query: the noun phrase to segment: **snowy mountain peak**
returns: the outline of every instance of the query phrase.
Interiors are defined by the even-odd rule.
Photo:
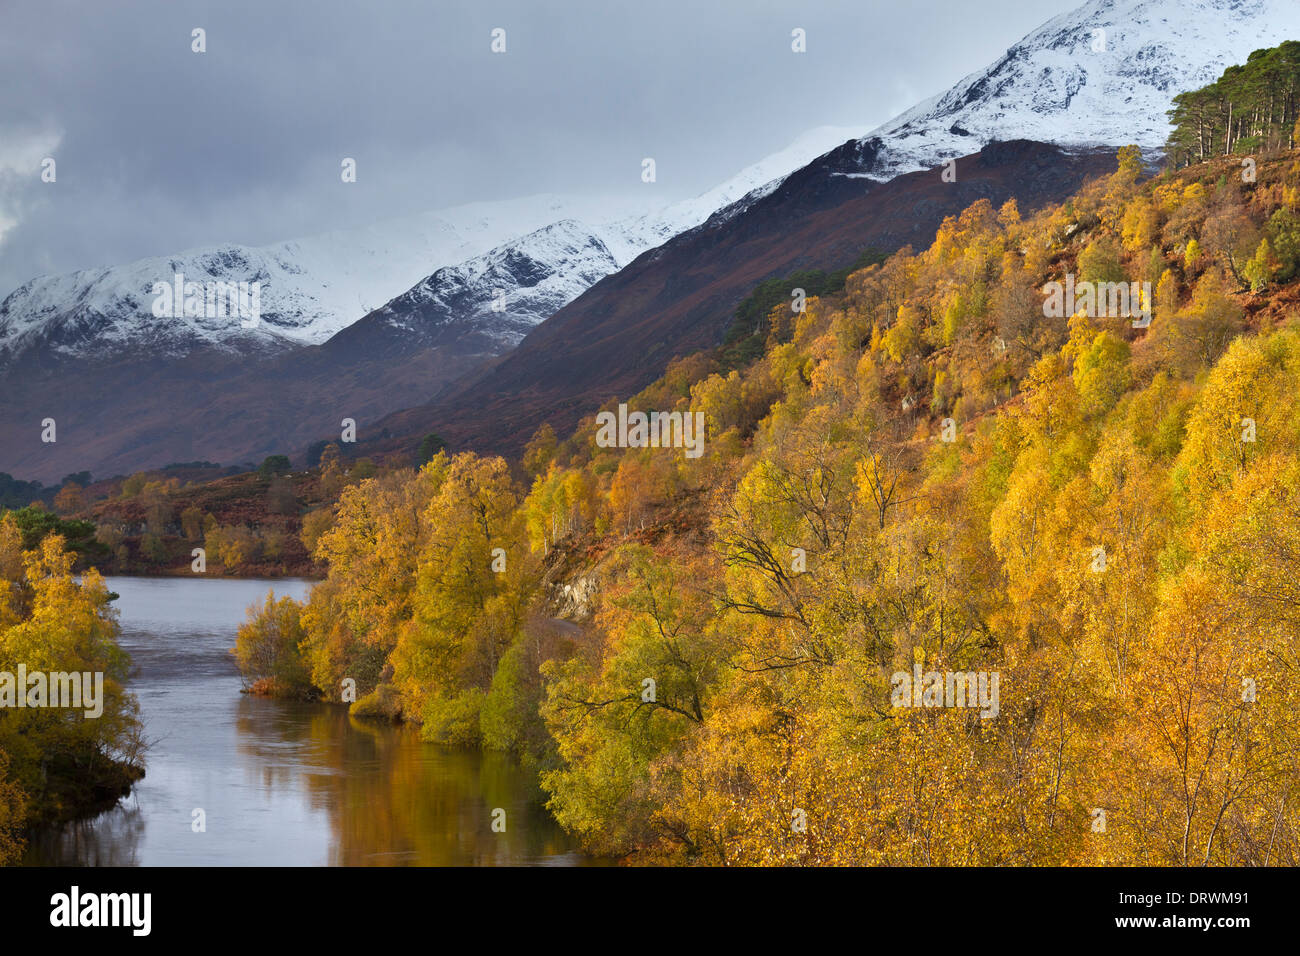
[[[1255,50],[1300,37],[1300,2],[1296,0],[1093,0],[1054,18],[1013,46],[991,66],[964,78],[949,90],[914,107],[870,133],[862,142],[876,144],[866,176],[882,181],[904,172],[933,167],[953,157],[966,155],[995,140],[1026,139],[1078,147],[1135,143],[1148,151],[1162,148],[1169,131],[1166,115],[1175,94],[1206,85]]]
[[[391,221],[356,230],[341,230],[264,247],[227,244],[134,261],[124,265],[32,279],[0,302],[0,362],[39,345],[63,356],[106,357],[127,349],[145,349],[154,354],[176,356],[204,346],[236,351],[275,349],[322,342],[410,286],[439,265],[461,261],[578,211],[585,214],[619,207],[598,200],[542,195],[508,201],[472,204]],[[251,332],[228,318],[186,317],[159,319],[151,312],[153,283],[170,282],[176,273],[193,282],[259,282],[261,290],[261,324]]]
[[[469,204],[442,211],[260,247],[225,244],[103,268],[32,279],[0,302],[0,365],[36,348],[63,358],[105,359],[130,351],[172,358],[205,348],[237,353],[265,352],[322,343],[433,274],[449,269],[471,277],[491,263],[510,258],[510,243],[523,243],[518,255],[549,264],[544,293],[528,292],[529,307],[516,313],[508,333],[498,337],[502,348],[517,341],[523,327],[541,321],[590,285],[682,231],[702,223],[720,209],[741,201],[862,130],[819,128],[698,197],[665,205],[646,198],[572,197],[547,194],[497,202]],[[155,282],[172,282],[177,273],[188,282],[260,282],[261,323],[251,330],[226,317],[187,316],[160,319],[151,312]],[[547,229],[568,238],[546,246]],[[575,243],[586,252],[568,255],[564,250]]]
[[[822,127],[696,198],[656,206],[648,196],[637,200],[543,196],[469,206],[262,247],[227,244],[112,267],[33,279],[0,302],[0,364],[10,363],[32,348],[63,358],[109,358],[127,352],[173,357],[206,348],[243,353],[321,344],[396,297],[419,295],[418,287],[439,275],[444,283],[459,275],[474,291],[461,301],[478,315],[489,272],[498,270],[508,295],[520,289],[527,304],[495,340],[504,349],[526,328],[637,256],[712,218],[724,221],[771,193],[788,174],[860,135],[860,130]],[[844,160],[835,174],[883,180],[977,151],[994,140],[1026,139],[1077,147],[1132,143],[1157,151],[1169,132],[1166,115],[1175,94],[1204,85],[1257,49],[1300,36],[1300,0],[1092,0],[1033,31],[990,66],[871,132],[838,155]],[[178,273],[195,282],[260,282],[262,324],[249,330],[226,318],[157,318],[150,312],[152,286]],[[538,264],[535,276],[513,268],[525,260]]]

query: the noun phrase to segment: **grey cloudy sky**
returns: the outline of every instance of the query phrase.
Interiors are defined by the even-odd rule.
[[[990,62],[1046,19],[1078,5],[1079,0],[529,0],[119,0],[0,0],[0,298],[33,275],[111,264],[217,242],[265,243],[466,202],[552,192],[601,194],[640,189],[641,157],[656,157],[659,190],[673,200],[702,192],[817,125],[872,127]],[[338,164],[345,155],[358,159],[358,182],[341,189]],[[47,155],[57,160],[57,183],[40,182],[40,161]],[[807,54],[792,54],[789,35],[796,26],[807,31]],[[491,30],[506,29],[507,54],[490,53]],[[207,30],[207,53],[191,53],[192,28]]]

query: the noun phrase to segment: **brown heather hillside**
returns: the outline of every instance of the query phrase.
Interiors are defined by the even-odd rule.
[[[301,472],[267,478],[252,472],[183,485],[169,472],[150,472],[86,489],[108,495],[69,516],[92,519],[98,527],[97,539],[109,547],[110,558],[96,563],[104,574],[191,574],[192,548],[205,547],[208,574],[248,577],[317,576],[323,571],[310,557],[301,539],[303,516],[322,504],[319,473]]]
[[[778,189],[732,220],[707,223],[645,254],[619,273],[604,279],[529,334],[520,345],[479,376],[444,390],[432,403],[382,418],[369,431],[388,430],[395,439],[377,443],[378,448],[401,448],[406,437],[436,431],[457,448],[516,455],[543,420],[563,432],[614,395],[635,392],[661,375],[671,360],[720,344],[736,307],[759,281],[811,267],[832,271],[851,264],[866,248],[890,252],[907,245],[927,245],[942,220],[981,198],[998,205],[1014,197],[1027,212],[1068,196],[1087,178],[1112,166],[1112,152],[1069,153],[1045,144],[1015,141],[995,144],[958,160],[956,182],[944,182],[938,170],[912,173],[881,183],[847,174],[871,166],[858,143],[848,143],[790,176]]]

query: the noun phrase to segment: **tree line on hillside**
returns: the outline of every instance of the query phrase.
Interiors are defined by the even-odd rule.
[[[1229,66],[1217,81],[1205,87],[1175,96],[1169,115],[1174,127],[1167,144],[1169,158],[1177,167],[1204,161],[1218,155],[1243,154],[1293,148],[1297,142],[1300,113],[1300,41],[1287,41],[1274,48],[1252,52],[1245,64]]]

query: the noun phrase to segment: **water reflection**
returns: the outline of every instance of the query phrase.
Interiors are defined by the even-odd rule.
[[[307,583],[113,578],[108,586],[119,593],[124,641],[138,669],[134,679],[151,747],[147,776],[128,799],[108,813],[32,839],[25,862],[40,865],[449,865],[572,864],[585,862],[544,809],[535,779],[503,755],[447,751],[422,742],[410,729],[356,722],[340,707],[249,698],[238,693],[239,681],[227,651],[247,605],[262,600],[268,587],[300,598]],[[505,832],[493,832],[493,809],[505,810]],[[202,810],[206,830],[195,832],[195,810]]]
[[[142,815],[132,796],[117,809],[94,820],[75,821],[58,830],[46,830],[34,836],[29,844],[26,863],[120,867],[138,865],[138,845],[144,825]]]

